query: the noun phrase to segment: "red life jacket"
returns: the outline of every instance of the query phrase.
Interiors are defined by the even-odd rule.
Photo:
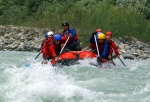
[[[49,52],[48,49],[49,43],[50,45],[53,41],[54,40],[53,37],[50,37],[47,39],[46,40],[43,44],[42,49],[43,57],[44,59],[50,56],[48,52]]]
[[[48,53],[47,51],[48,56],[54,58],[59,55],[61,48],[61,43],[58,45],[57,45],[53,42],[51,42],[48,46]]]

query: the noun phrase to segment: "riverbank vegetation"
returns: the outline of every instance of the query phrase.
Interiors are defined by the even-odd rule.
[[[90,35],[95,29],[99,28],[103,29],[104,32],[108,31],[112,31],[113,32],[115,37],[124,36],[133,36],[141,40],[146,42],[150,42],[150,35],[149,37],[150,31],[150,0],[10,0],[0,0],[0,24],[3,25],[15,25],[22,26],[39,27],[41,28],[48,27],[56,30],[61,29],[61,25],[62,21],[66,21],[70,22],[71,27],[75,28],[77,30],[81,40],[83,41],[84,39],[84,44],[88,43],[88,39]]]

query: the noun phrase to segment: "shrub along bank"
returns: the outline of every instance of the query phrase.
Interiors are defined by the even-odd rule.
[[[71,27],[75,28],[77,31],[83,44],[83,46],[87,46],[89,37],[94,30],[98,28],[102,28],[104,32],[108,31],[112,31],[113,32],[115,37],[129,36],[133,36],[143,41],[148,42],[150,41],[150,25],[149,21],[147,21],[144,14],[132,8],[136,6],[117,6],[121,4],[121,1],[120,3],[115,0],[61,0],[12,0],[11,2],[8,0],[0,0],[0,5],[4,5],[0,7],[0,24],[5,25],[11,24],[15,25],[19,25],[34,27],[38,27],[43,28],[48,27],[56,30],[61,29],[61,25],[62,21],[66,21],[70,22]]]

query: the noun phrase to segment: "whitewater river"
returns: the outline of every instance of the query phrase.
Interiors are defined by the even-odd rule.
[[[41,62],[42,62],[41,55],[37,60],[33,60],[38,53],[34,52],[5,52],[1,51],[0,54],[0,102],[150,102],[150,60],[123,60],[129,68],[125,68],[119,60],[117,59],[114,60],[117,66],[116,67],[112,66],[112,68],[99,69],[96,67],[89,65],[90,60],[84,60],[79,62],[82,64],[61,68],[54,68],[50,65],[42,65]],[[29,67],[25,66],[27,64],[31,65]]]

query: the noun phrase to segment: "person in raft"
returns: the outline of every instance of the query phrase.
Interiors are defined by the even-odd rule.
[[[110,47],[108,41],[107,42],[105,34],[101,33],[99,34],[98,35],[98,36],[96,40],[97,40],[98,44],[99,53],[101,58],[104,59],[108,59],[109,54],[110,50]],[[90,39],[90,48],[95,49],[96,49],[96,45],[94,35],[96,34],[92,34],[91,38]],[[94,43],[93,44],[93,42],[94,42]]]
[[[75,29],[71,28],[69,28],[69,23],[66,21],[65,20],[62,24],[63,29],[62,34],[62,45],[63,47],[66,41],[67,41],[68,37],[70,37],[66,46],[65,47],[64,51],[62,52],[71,51],[80,51],[81,50],[79,40],[78,42],[78,37],[76,33]]]
[[[106,39],[108,42],[110,46],[110,52],[108,58],[111,59],[112,57],[113,52],[115,52],[116,56],[119,57],[120,57],[120,54],[118,50],[117,46],[113,40],[112,39],[112,34],[113,36],[112,32],[108,31],[107,33],[106,31]]]
[[[40,50],[41,53],[43,53],[43,59],[47,60],[48,58],[47,54],[48,50],[47,52],[48,48],[47,50],[48,43],[49,44],[54,41],[53,40],[54,32],[53,31],[50,31],[45,34],[45,38],[42,42]]]
[[[56,34],[56,36],[55,34],[53,38],[55,39],[51,42],[49,44],[48,42],[46,48],[43,49],[46,49],[45,56],[46,54],[46,60],[54,59],[57,60],[58,59],[57,55],[58,56],[61,49],[61,42],[62,36],[58,34]]]
[[[92,35],[96,35],[97,38],[98,36],[98,34],[103,33],[102,29],[99,28],[95,30],[96,31],[92,33]],[[91,43],[95,43],[95,41],[94,41]]]

